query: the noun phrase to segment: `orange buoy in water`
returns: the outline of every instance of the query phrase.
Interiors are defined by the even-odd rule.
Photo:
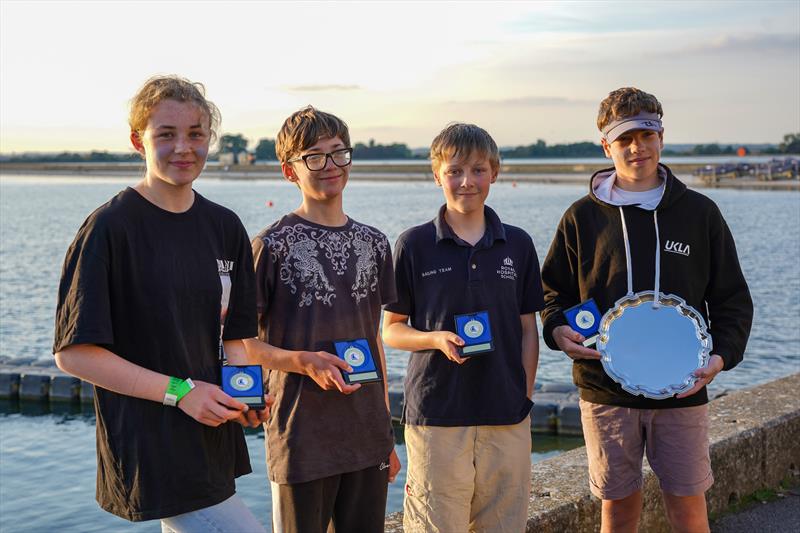
[[[269,200],[266,202],[266,206],[271,208],[271,207],[275,206],[274,205],[273,201]]]
[[[746,147],[742,146],[737,149],[737,154],[739,157],[743,157],[747,155],[747,151]]]

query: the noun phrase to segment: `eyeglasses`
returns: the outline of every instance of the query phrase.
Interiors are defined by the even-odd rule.
[[[302,160],[310,171],[318,171],[324,169],[327,163],[329,157],[337,167],[344,167],[350,164],[352,160],[352,148],[344,148],[328,153],[314,153],[287,160],[287,163],[290,163]]]

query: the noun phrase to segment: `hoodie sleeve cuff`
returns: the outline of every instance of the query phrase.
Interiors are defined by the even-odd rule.
[[[543,325],[542,332],[543,338],[547,346],[551,349],[557,351],[561,350],[556,343],[553,337],[553,329],[562,325],[567,325],[566,319],[564,318],[562,313],[556,313],[549,318]]]
[[[731,370],[733,368],[742,360],[742,357],[737,357],[730,355],[735,352],[727,346],[719,346],[718,348],[714,347],[711,352],[711,355],[718,355],[723,359],[724,365],[722,370],[725,371]]]

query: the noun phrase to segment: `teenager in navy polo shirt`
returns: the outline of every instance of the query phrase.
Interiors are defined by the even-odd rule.
[[[395,348],[412,351],[405,382],[405,406],[403,416],[408,457],[408,468],[404,516],[405,531],[524,531],[530,491],[531,439],[529,416],[539,351],[535,314],[544,305],[537,257],[531,237],[522,229],[502,223],[494,211],[484,204],[499,171],[499,151],[488,132],[472,124],[449,125],[434,139],[430,151],[435,182],[443,190],[446,203],[431,222],[408,229],[398,238],[394,256],[397,302],[385,306],[383,334],[386,343]],[[456,316],[471,315],[459,323],[477,325],[477,329],[456,333]],[[490,351],[466,354],[473,340],[489,345]]]

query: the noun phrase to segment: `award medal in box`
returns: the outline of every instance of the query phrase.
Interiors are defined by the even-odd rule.
[[[482,353],[488,352],[494,349],[488,312],[486,311],[479,311],[479,312],[457,315],[455,317],[456,334],[465,342],[464,346],[459,347],[459,352],[462,357],[468,357]]]
[[[261,410],[266,407],[264,395],[264,387],[262,375],[262,369],[260,365],[237,366],[231,365],[222,366],[222,389],[226,394],[256,410]]]
[[[584,336],[583,346],[589,347],[595,344],[598,336],[597,334],[600,326],[601,314],[594,300],[590,299],[583,302],[564,311],[564,315],[570,327],[577,332]]]
[[[382,377],[376,365],[367,340],[362,338],[349,340],[335,341],[334,345],[337,356],[345,361],[352,367],[353,371],[349,372],[342,371],[343,378],[347,384],[376,382],[382,381]]]
[[[221,367],[221,387],[224,392],[235,399],[245,404],[250,408],[256,410],[262,410],[266,408],[264,384],[262,373],[262,367],[258,365],[228,365],[228,361],[224,346],[223,336],[229,301],[231,283],[229,274],[220,272],[220,277],[222,288],[220,322],[220,333],[218,341],[218,356]]]
[[[694,371],[708,364],[712,347],[712,340],[702,315],[679,296],[661,293],[659,289],[660,265],[660,249],[657,218],[657,211],[653,211],[656,235],[655,274],[654,291],[633,292],[630,248],[624,214],[620,208],[626,255],[628,292],[601,318],[597,346],[605,372],[625,390],[630,393],[652,399],[666,399],[691,389],[697,380]]]

